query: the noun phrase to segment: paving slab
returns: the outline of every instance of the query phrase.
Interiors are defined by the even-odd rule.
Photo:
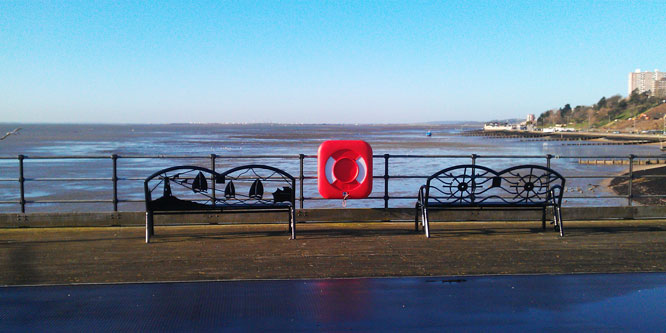
[[[296,240],[289,240],[286,227],[282,224],[175,226],[156,226],[156,235],[150,245],[144,242],[144,229],[139,227],[49,228],[26,228],[0,229],[0,285],[24,285],[180,281],[337,278],[531,274],[609,273],[630,272],[666,272],[666,220],[566,221],[566,236],[562,238],[552,229],[542,230],[538,222],[449,222],[432,224],[432,237],[428,239],[421,233],[413,232],[413,223],[307,223],[298,225]]]

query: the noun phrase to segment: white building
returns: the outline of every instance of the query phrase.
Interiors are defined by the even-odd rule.
[[[655,72],[642,72],[637,68],[635,72],[629,73],[628,82],[628,95],[631,95],[632,92],[637,89],[639,93],[650,92],[650,95],[657,96],[661,96],[666,79],[666,73],[660,71],[655,69]]]

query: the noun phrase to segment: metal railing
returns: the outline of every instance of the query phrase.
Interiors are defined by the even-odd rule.
[[[19,188],[18,199],[0,201],[0,205],[19,204],[21,213],[26,213],[26,206],[33,204],[53,203],[57,204],[70,203],[78,204],[91,203],[110,203],[114,211],[118,211],[118,203],[145,202],[140,199],[127,199],[119,198],[118,182],[132,181],[143,182],[145,177],[118,177],[118,159],[186,159],[193,160],[210,159],[210,164],[209,168],[215,171],[218,159],[222,157],[226,160],[243,159],[251,159],[260,160],[271,159],[294,160],[299,162],[299,173],[297,177],[299,192],[297,199],[302,210],[305,201],[324,200],[332,200],[319,197],[305,197],[304,185],[306,181],[317,180],[317,176],[309,176],[305,174],[305,159],[316,159],[317,155],[255,155],[233,156],[212,154],[207,156],[159,155],[122,155],[114,154],[109,156],[95,155],[67,156],[33,156],[19,155],[15,157],[0,156],[0,160],[18,160],[18,178],[0,178],[0,182],[18,182]],[[385,154],[381,155],[373,155],[373,159],[379,159],[383,161],[384,173],[380,175],[374,175],[372,179],[382,179],[384,183],[384,189],[382,195],[372,195],[365,199],[383,200],[383,208],[389,208],[390,200],[403,199],[416,199],[416,188],[413,196],[390,195],[389,184],[392,179],[427,179],[431,174],[390,174],[390,165],[391,161],[402,159],[458,159],[463,160],[459,164],[476,163],[480,159],[542,159],[546,166],[551,167],[552,159],[595,159],[600,160],[627,161],[628,171],[627,175],[563,175],[568,179],[576,179],[623,178],[628,180],[628,189],[626,195],[597,195],[593,198],[623,198],[627,200],[627,204],[631,206],[636,198],[659,197],[666,197],[666,194],[658,194],[636,195],[633,190],[635,177],[634,164],[639,160],[666,160],[666,155],[590,156],[519,155],[417,155]],[[63,181],[73,181],[88,182],[107,181],[111,182],[112,195],[110,199],[64,199],[26,200],[25,182],[61,182]],[[66,177],[55,178],[49,177],[37,177],[33,178],[25,177],[25,160],[90,160],[111,159],[110,178],[102,177],[80,177],[76,178]],[[582,196],[568,195],[566,199],[590,199],[590,196]],[[642,175],[643,178],[666,178],[666,175]]]

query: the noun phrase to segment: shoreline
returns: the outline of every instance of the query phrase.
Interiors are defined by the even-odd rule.
[[[666,166],[657,164],[655,165],[633,165],[634,178],[632,184],[632,195],[663,195],[666,188]],[[624,178],[630,174],[628,166],[625,170],[617,174],[612,178],[602,179],[601,186],[605,187],[618,195],[628,195],[628,178]],[[643,205],[662,205],[666,204],[666,197],[662,198],[654,197],[633,198],[633,200]],[[657,178],[645,178],[646,175],[653,176],[664,176]]]

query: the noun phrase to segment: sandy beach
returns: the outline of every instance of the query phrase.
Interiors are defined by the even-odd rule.
[[[632,184],[632,193],[634,196],[649,195],[663,195],[666,187],[666,166],[662,165],[633,165],[634,177]],[[609,188],[618,195],[628,195],[628,178],[629,172],[628,168],[623,172],[618,174],[615,178],[602,180],[601,185]],[[662,205],[666,204],[666,197],[640,197],[633,199],[637,202],[644,205]]]

